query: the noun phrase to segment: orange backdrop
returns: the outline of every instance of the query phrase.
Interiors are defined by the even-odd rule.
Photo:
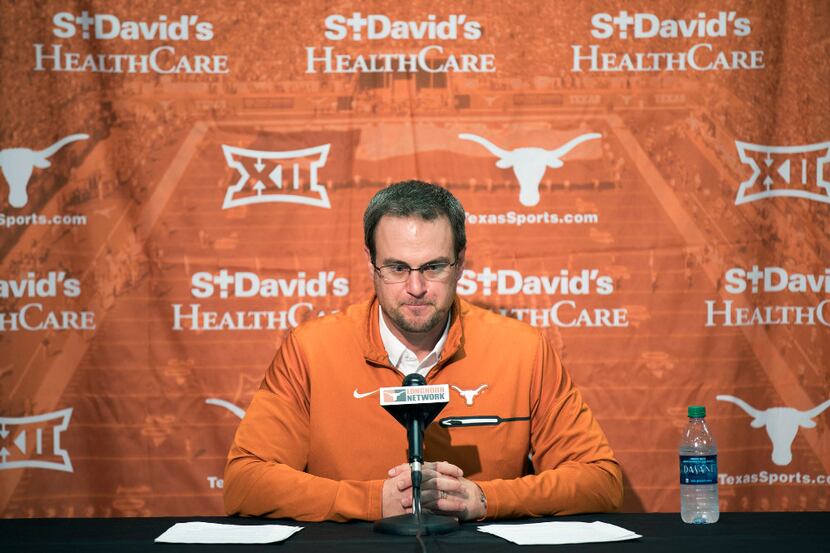
[[[399,179],[418,178],[445,185],[465,204],[470,247],[459,294],[473,302],[540,327],[555,344],[606,432],[626,474],[625,511],[675,511],[679,509],[677,447],[688,404],[704,404],[718,444],[721,510],[826,510],[830,475],[830,189],[825,165],[829,159],[830,5],[811,1],[574,1],[296,3],[153,0],[148,2],[1,2],[0,192],[0,513],[8,517],[220,514],[223,462],[235,428],[287,328],[365,298],[372,288],[362,254],[362,211],[375,191]]]

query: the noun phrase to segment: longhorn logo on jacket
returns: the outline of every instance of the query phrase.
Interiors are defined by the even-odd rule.
[[[792,443],[800,427],[813,428],[817,425],[812,419],[820,414],[830,406],[830,399],[811,409],[802,411],[789,407],[772,407],[762,411],[752,406],[743,400],[732,395],[717,395],[716,400],[734,403],[740,407],[754,419],[750,424],[753,428],[765,427],[773,446],[772,461],[777,465],[788,465],[792,460]]]
[[[481,384],[478,388],[469,390],[464,390],[454,385],[450,386],[456,391],[464,398],[466,405],[470,406],[473,405],[474,399],[480,392],[489,386],[486,384]]]
[[[538,204],[540,199],[539,186],[548,166],[555,169],[561,168],[565,163],[560,159],[581,143],[603,137],[598,133],[589,133],[581,135],[569,141],[557,149],[549,150],[538,147],[523,147],[510,150],[502,149],[483,137],[467,133],[461,133],[458,138],[475,142],[481,145],[498,158],[496,166],[502,169],[512,168],[520,186],[520,192],[519,199],[522,205],[531,207]]]
[[[0,151],[0,168],[9,186],[9,203],[12,207],[21,208],[28,203],[28,187],[31,176],[35,167],[43,169],[50,167],[51,163],[48,159],[64,146],[72,142],[89,139],[89,134],[73,134],[63,138],[43,150],[34,150],[27,148],[10,148]]]

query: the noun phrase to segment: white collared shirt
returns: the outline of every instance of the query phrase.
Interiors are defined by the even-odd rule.
[[[423,360],[419,362],[416,355],[401,342],[389,329],[385,322],[381,307],[379,307],[379,325],[382,341],[391,364],[405,376],[416,372],[424,376],[437,364],[447,338],[450,325],[451,315],[449,316],[442,335],[432,350]]]

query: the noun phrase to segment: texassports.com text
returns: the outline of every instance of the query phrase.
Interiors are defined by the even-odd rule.
[[[717,482],[721,485],[737,485],[760,484],[774,485],[777,484],[801,484],[826,486],[830,485],[830,474],[810,475],[799,472],[793,473],[779,473],[764,471],[739,475],[733,475],[725,473],[719,473]]]
[[[33,225],[87,225],[87,216],[76,214],[68,214],[48,216],[40,214],[12,215],[0,214],[0,227],[11,228],[16,226]]]
[[[481,225],[508,225],[521,226],[529,224],[597,224],[600,216],[596,213],[569,213],[561,214],[552,212],[532,213],[518,213],[514,211],[509,211],[505,213],[466,213],[466,223],[472,225],[476,224]]]

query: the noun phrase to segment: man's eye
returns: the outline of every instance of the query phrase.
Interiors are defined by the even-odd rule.
[[[431,273],[438,273],[442,271],[446,266],[446,264],[442,263],[438,263],[434,264],[429,264],[424,267],[424,270]]]
[[[404,265],[389,265],[389,270],[395,273],[403,273],[407,272],[408,268],[408,266]]]

